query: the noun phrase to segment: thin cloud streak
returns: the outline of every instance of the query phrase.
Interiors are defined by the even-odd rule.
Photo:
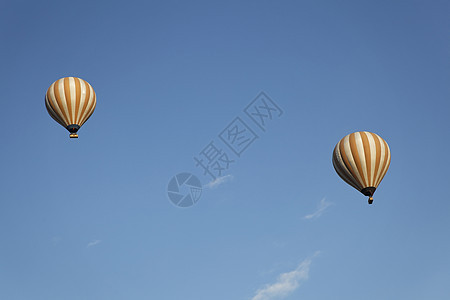
[[[265,287],[260,289],[256,291],[256,295],[250,300],[264,300],[281,299],[287,297],[299,288],[300,284],[309,278],[309,271],[312,260],[315,257],[321,252],[317,251],[313,256],[302,261],[296,269],[292,271],[280,274],[276,282],[271,284],[267,284]]]
[[[233,179],[233,176],[231,175],[224,175],[226,176],[219,177],[214,180],[210,181],[208,184],[204,185],[204,188],[208,188],[212,189],[217,187],[222,184]]]
[[[88,248],[99,244],[100,242],[101,244],[101,240],[96,240],[89,242],[86,247]]]
[[[304,216],[303,219],[314,219],[320,217],[327,208],[334,204],[331,202],[327,202],[325,197],[320,202],[318,207],[316,211],[314,213]]]

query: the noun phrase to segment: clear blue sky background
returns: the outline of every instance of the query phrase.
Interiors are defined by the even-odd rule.
[[[4,1],[0,2],[1,161],[0,178],[0,300],[179,299],[205,300],[340,299],[450,299],[450,206],[449,35],[449,1]],[[193,158],[212,140],[262,91],[266,92],[285,112],[270,124],[265,134],[254,127],[260,137],[227,171],[227,181],[214,188],[205,188],[201,200],[193,207],[182,209],[170,204],[165,190],[171,177],[180,172],[194,172],[205,185],[210,181],[195,165]],[[389,143],[392,155],[391,168],[376,193],[374,205],[368,206],[367,198],[343,182],[332,168],[331,155],[335,144],[346,134],[362,130],[376,132]],[[79,132],[79,140],[69,140],[67,131],[51,119],[44,106],[44,94],[52,82],[64,76],[78,76],[90,82],[97,94],[97,110]]]

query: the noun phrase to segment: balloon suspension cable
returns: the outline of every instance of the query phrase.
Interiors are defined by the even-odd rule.
[[[66,127],[66,128],[70,133],[70,138],[78,138],[77,130],[78,131],[80,127],[80,126],[76,124],[71,124]]]
[[[368,202],[368,204],[372,204],[373,202],[373,197],[369,197]]]

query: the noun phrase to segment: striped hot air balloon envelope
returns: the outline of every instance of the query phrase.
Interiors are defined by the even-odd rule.
[[[87,121],[94,111],[96,104],[96,95],[91,85],[83,79],[74,77],[65,77],[56,81],[49,87],[45,96],[45,104],[48,112],[53,119],[67,129],[70,133],[70,138],[78,138],[77,132],[83,124]]]
[[[363,131],[349,134],[340,140],[334,149],[332,159],[333,165],[337,173],[343,180],[366,196],[369,196],[369,204],[373,203],[373,195],[389,168],[391,156],[389,147],[385,140],[373,133]]]

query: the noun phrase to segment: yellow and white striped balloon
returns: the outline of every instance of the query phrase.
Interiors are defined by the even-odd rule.
[[[332,161],[337,174],[347,183],[365,195],[369,197],[369,205],[373,200],[373,194],[385,175],[390,165],[391,156],[389,147],[385,140],[384,140],[376,134],[369,132],[363,131],[349,134],[339,141],[334,149]]]
[[[54,82],[47,91],[45,98],[45,104],[48,112],[53,119],[67,129],[71,133],[70,138],[78,138],[77,131],[89,118],[93,113],[96,106],[96,95],[91,85],[83,79],[74,77],[65,77]]]

